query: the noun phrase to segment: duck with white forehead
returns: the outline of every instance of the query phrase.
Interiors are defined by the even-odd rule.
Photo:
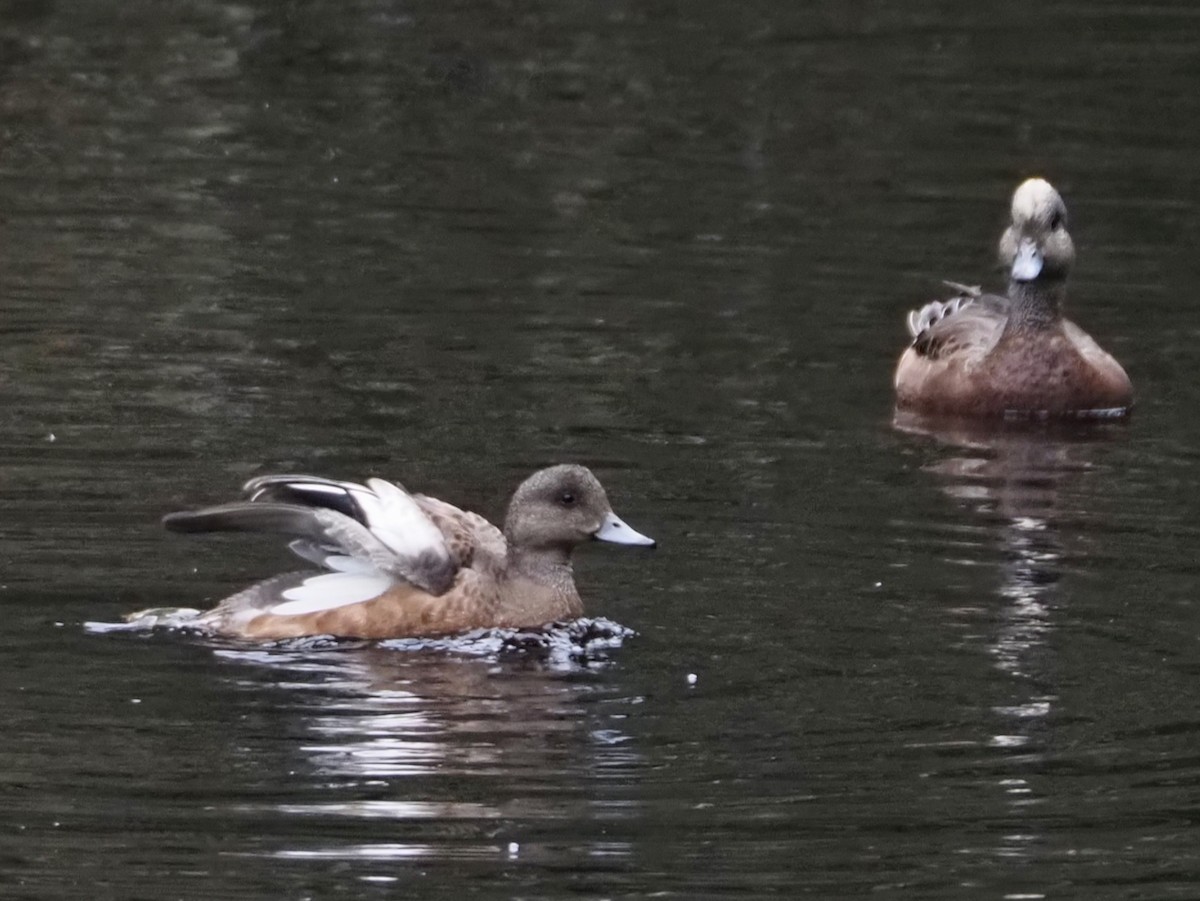
[[[908,328],[913,341],[901,357],[894,376],[897,408],[923,414],[980,417],[1107,418],[1126,416],[1132,405],[1132,386],[1122,366],[1084,331],[1064,317],[1067,278],[1075,259],[1074,245],[1067,230],[1067,210],[1059,193],[1045,180],[1033,177],[1020,185],[1012,197],[1011,222],[999,241],[1000,262],[1009,275],[1006,296],[981,293],[980,289],[954,284],[960,295],[949,300],[932,302],[908,315]]]

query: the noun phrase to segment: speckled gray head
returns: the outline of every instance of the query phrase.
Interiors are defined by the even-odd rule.
[[[654,546],[654,540],[634,530],[614,514],[603,486],[585,466],[565,464],[541,470],[533,474],[519,486],[511,501],[504,529],[505,535],[515,546],[528,548],[567,547],[592,539],[622,544]]]
[[[999,247],[1000,260],[1014,282],[1028,282],[1039,280],[1065,279],[1075,258],[1073,243],[1067,229],[1067,210],[1062,198],[1050,183],[1040,178],[1031,178],[1022,183],[1014,193],[1011,208],[1011,223],[1002,236]]]

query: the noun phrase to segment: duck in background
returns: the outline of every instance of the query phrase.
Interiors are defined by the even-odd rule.
[[[1024,418],[1113,418],[1128,415],[1133,401],[1131,382],[1120,364],[1079,327],[1063,317],[1067,278],[1076,256],[1067,227],[1067,210],[1059,193],[1044,179],[1032,178],[1019,185],[1012,199],[1011,222],[1001,237],[998,256],[1009,277],[1007,296],[984,294],[977,288],[951,284],[961,293],[947,301],[935,301],[909,313],[907,322],[912,341],[899,360],[895,375],[897,409],[925,415]]]

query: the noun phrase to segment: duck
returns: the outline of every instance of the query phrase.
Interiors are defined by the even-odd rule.
[[[578,545],[593,540],[631,546],[655,547],[655,541],[630,527],[614,513],[602,484],[586,466],[566,463],[539,470],[521,482],[512,497],[501,529],[480,515],[376,477],[362,484],[306,475],[262,475],[245,483],[240,501],[166,515],[163,526],[176,533],[240,532],[271,533],[287,537],[291,551],[320,570],[287,573],[269,578],[231,596],[189,622],[190,629],[217,636],[259,642],[321,636],[372,640],[449,635],[479,629],[540,627],[582,616],[583,605],[574,580],[570,556]]]
[[[980,287],[947,282],[957,293],[950,300],[934,301],[908,314],[907,324],[911,342],[898,361],[894,381],[897,410],[914,413],[979,418],[1119,418],[1128,415],[1134,402],[1131,382],[1122,366],[1081,328],[1064,317],[1067,279],[1075,260],[1075,249],[1067,227],[1067,208],[1058,191],[1044,178],[1030,178],[1019,185],[1011,200],[1011,220],[999,242],[999,259],[1009,278],[1005,296],[984,293]]]

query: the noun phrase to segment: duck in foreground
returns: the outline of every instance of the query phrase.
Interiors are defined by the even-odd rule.
[[[309,476],[269,475],[252,479],[243,487],[244,501],[165,516],[163,525],[175,532],[247,531],[277,533],[291,538],[290,550],[326,571],[282,574],[235,594],[188,624],[211,633],[259,641],[322,635],[364,639],[380,639],[443,635],[479,628],[532,627],[580,616],[584,610],[574,582],[570,558],[575,546],[592,539],[627,545],[655,546],[653,540],[633,530],[614,514],[602,485],[586,467],[560,465],[538,471],[523,482],[512,497],[502,531],[478,515],[380,479],[370,479],[363,485]]]
[[[1127,415],[1132,405],[1132,385],[1122,366],[1086,333],[1063,316],[1067,277],[1075,258],[1064,200],[1048,182],[1036,177],[1021,184],[1013,195],[1010,223],[999,244],[1000,261],[1009,274],[1007,296],[984,294],[977,288],[953,285],[960,293],[949,301],[934,301],[908,315],[908,328],[913,340],[900,359],[895,373],[896,407],[918,413],[976,417],[1109,418]]]

